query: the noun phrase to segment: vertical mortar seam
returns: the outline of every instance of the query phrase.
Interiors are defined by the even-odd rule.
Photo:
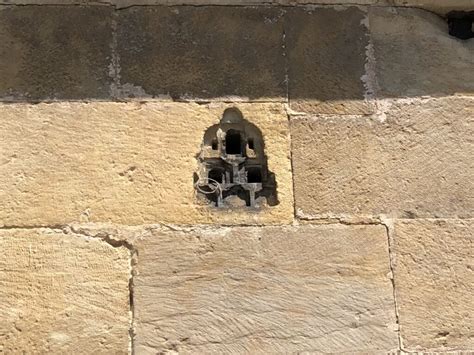
[[[135,330],[134,326],[135,322],[134,296],[134,277],[137,253],[134,247],[130,251],[130,276],[128,288],[129,288],[129,311],[130,315],[129,332],[129,351],[131,355],[135,354],[134,344]]]
[[[292,187],[293,209],[293,223],[297,222],[296,210],[295,187],[294,173],[293,158],[293,143],[291,129],[291,116],[289,110],[290,101],[289,86],[290,81],[289,72],[289,58],[287,42],[286,25],[286,20],[287,12],[283,9],[283,27],[282,40],[283,54],[285,58],[285,74],[286,94],[286,98],[285,111],[287,116],[288,128],[289,145],[290,165],[290,170]]]
[[[394,250],[394,230],[393,221],[384,218],[380,221],[384,226],[386,230],[387,235],[387,239],[389,258],[389,265],[391,276],[391,280],[393,295],[396,321],[397,325],[398,345],[398,351],[403,351],[403,340],[401,334],[401,328],[399,312],[399,308],[397,298],[396,286],[395,279],[395,272],[396,260]]]
[[[117,49],[118,45],[118,36],[117,32],[118,28],[118,10],[114,7],[112,14],[112,19],[111,23],[112,31],[111,53],[111,61],[109,67],[109,71],[112,82],[110,86],[110,94],[113,101],[117,101],[120,85],[120,61]]]
[[[282,41],[283,55],[285,59],[284,61],[285,69],[285,93],[286,95],[285,100],[287,105],[289,105],[289,95],[290,97],[289,90],[289,80],[290,82],[289,73],[289,57],[287,44],[286,23],[287,12],[283,9],[280,10],[283,11],[282,17],[283,21],[283,26]]]

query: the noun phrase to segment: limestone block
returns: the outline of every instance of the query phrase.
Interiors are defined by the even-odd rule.
[[[472,292],[474,288],[473,259],[473,242],[474,220],[399,220],[395,222],[395,281],[401,328],[401,333],[405,349],[414,351],[423,349],[440,350],[474,350],[474,340],[472,328],[474,321],[474,303]]]
[[[393,101],[388,107],[383,117],[328,117],[292,118],[292,151],[296,209],[300,217],[317,218],[352,216],[366,216],[384,214],[409,218],[422,217],[472,217],[474,209],[473,181],[474,167],[472,158],[474,154],[474,98],[445,98],[439,99]]]
[[[254,100],[282,100],[286,99],[285,64],[283,38],[283,13],[281,9],[261,7],[248,8],[244,7],[191,7],[133,7],[119,12],[118,29],[118,52],[120,57],[121,95],[125,97],[169,96],[176,98],[209,99],[236,97]]]
[[[90,7],[70,6],[7,6],[0,9],[0,75],[0,100],[29,100],[107,98],[112,80],[109,76],[109,66],[111,58],[112,24],[112,8],[103,6]]]
[[[90,354],[94,353],[107,354],[128,354],[130,321],[129,308],[129,295],[130,259],[129,250],[123,247],[115,248],[103,241],[72,234],[67,235],[59,231],[36,229],[10,229],[0,231],[0,329],[0,352],[7,354],[65,354],[69,353]]]
[[[352,114],[363,114],[373,112],[372,105],[364,100],[365,90],[363,80],[365,74],[366,50],[368,43],[368,30],[364,24],[365,12],[355,7],[338,9],[330,8],[317,8],[309,9],[299,8],[289,9],[285,19],[286,24],[285,30],[289,64],[289,97],[291,109],[295,111],[314,113]]]
[[[157,230],[137,241],[137,275],[134,279],[135,339],[135,352],[141,354],[156,354],[172,350],[182,353],[246,353],[253,354],[304,353],[385,352],[398,348],[393,293],[390,278],[387,235],[384,226],[306,226],[295,227],[252,227]]]
[[[474,40],[461,40],[448,35],[448,26],[445,20],[436,15],[426,11],[415,9],[401,9],[374,7],[369,10],[369,18],[372,42],[374,47],[376,74],[378,82],[377,96],[394,97],[435,96],[451,94],[474,94],[474,89]]]
[[[98,103],[77,103],[23,104],[0,105],[0,224],[11,226],[54,225],[75,222],[108,222],[124,224],[165,223],[193,224],[198,223],[258,223],[283,224],[292,222],[293,213],[292,180],[289,154],[289,130],[287,117],[282,104],[220,104],[203,105],[187,103]],[[270,207],[262,200],[256,210],[245,206],[232,209],[212,207],[196,197],[193,174],[198,171],[198,156],[206,129],[219,122],[224,110],[229,107],[236,107],[242,111],[244,118],[253,123],[262,131],[269,170],[275,174],[279,204]]]

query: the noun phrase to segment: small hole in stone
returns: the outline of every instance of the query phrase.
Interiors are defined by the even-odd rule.
[[[247,172],[247,179],[248,183],[261,183],[262,181],[262,172],[260,168],[259,168],[251,167],[253,168],[249,168]]]
[[[218,181],[216,182],[221,183],[223,182],[222,176],[223,178],[223,172],[217,169],[213,169],[209,171],[208,176],[209,179],[213,179],[211,180],[211,184],[213,181],[212,180]]]
[[[253,150],[255,149],[254,144],[254,140],[253,138],[249,138],[248,141],[248,145],[249,149]]]
[[[218,144],[217,139],[213,139],[211,144],[212,150],[218,150]]]
[[[460,39],[465,40],[472,38],[474,38],[474,31],[473,27],[474,19],[474,12],[452,12],[446,17],[448,18],[449,34]]]
[[[226,134],[225,142],[226,146],[226,152],[227,154],[238,155],[242,154],[241,145],[241,136],[239,132],[234,130],[228,130]]]

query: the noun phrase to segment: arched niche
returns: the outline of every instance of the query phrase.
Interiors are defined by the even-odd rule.
[[[208,128],[204,134],[202,146],[198,158],[200,168],[195,179],[195,185],[199,196],[218,207],[233,207],[235,199],[230,197],[235,196],[244,201],[246,206],[256,208],[265,203],[270,206],[278,205],[275,175],[268,170],[267,159],[265,152],[265,146],[262,133],[258,127],[245,119],[238,108],[230,108],[225,110],[219,123]]]

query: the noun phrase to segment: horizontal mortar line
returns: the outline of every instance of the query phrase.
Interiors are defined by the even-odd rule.
[[[217,3],[191,4],[182,3],[178,4],[147,4],[139,3],[122,6],[114,2],[104,2],[82,3],[78,2],[69,4],[50,2],[44,4],[30,3],[13,3],[15,4],[0,3],[0,7],[14,7],[37,6],[45,7],[49,6],[62,7],[81,7],[108,6],[114,8],[115,11],[125,10],[134,7],[194,7],[198,8],[203,7],[234,7],[238,8],[245,7],[263,7],[302,8],[333,7],[338,7],[342,6],[347,7],[356,7],[363,8],[376,7],[385,8],[383,7],[410,9],[418,9],[433,13],[434,14],[444,18],[449,9],[436,11],[436,5],[427,5],[427,7],[414,4],[410,5],[390,4],[378,4],[356,3],[339,2],[337,3],[309,3],[283,4],[267,2],[261,3],[251,3],[245,4],[233,3],[221,4]],[[465,8],[465,12],[471,10],[469,7],[461,6],[461,9]],[[462,11],[457,8],[456,10]]]
[[[326,221],[336,220],[344,224],[360,224],[358,225],[366,224],[384,224],[383,220],[388,220],[411,221],[415,220],[434,221],[452,220],[467,221],[474,220],[474,217],[470,216],[464,217],[457,216],[435,217],[418,217],[414,218],[398,217],[392,217],[385,215],[376,215],[372,216],[364,216],[334,217],[314,217],[308,216],[300,217],[296,217],[297,220],[306,221],[319,221],[323,223]],[[351,223],[350,219],[369,219],[371,218],[375,219],[372,221],[368,220],[367,223],[360,221]]]
[[[232,103],[236,104],[243,103],[247,104],[251,103],[260,104],[288,104],[289,102],[285,100],[238,100],[240,99],[232,100],[215,99],[203,100],[176,100],[168,99],[170,100],[162,99],[135,99],[131,100],[123,99],[81,99],[73,100],[75,99],[65,100],[4,100],[0,99],[0,104],[29,104],[33,105],[42,104],[71,103],[166,103],[195,104],[203,105],[217,103]]]
[[[322,223],[289,224],[198,224],[172,224],[168,223],[154,224],[118,224],[103,222],[83,222],[62,224],[44,225],[8,225],[0,226],[0,230],[18,230],[25,229],[27,230],[40,229],[63,230],[69,227],[88,227],[98,230],[112,227],[120,229],[133,228],[156,229],[161,228],[179,231],[179,230],[186,231],[185,229],[205,229],[228,228],[256,228],[293,227],[316,226],[339,225],[352,225],[356,226],[371,225],[386,225],[386,220],[401,221],[474,221],[474,217],[455,217],[425,218],[392,218],[384,216],[382,221],[350,221],[340,220],[336,218],[332,219],[306,219],[298,218],[298,220],[313,222],[318,221]],[[85,234],[71,230],[72,233],[81,234]],[[109,235],[112,233],[106,233]]]

